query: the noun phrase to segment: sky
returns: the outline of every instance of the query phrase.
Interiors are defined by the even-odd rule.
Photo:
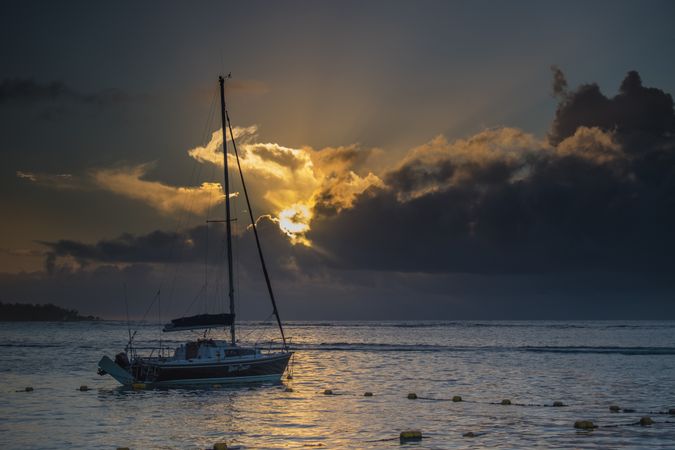
[[[205,220],[223,218],[222,141],[217,93],[219,74],[233,73],[226,85],[227,105],[282,318],[317,320],[346,319],[675,319],[675,118],[672,95],[675,90],[675,4],[666,1],[556,2],[543,1],[197,2],[67,2],[3,1],[0,7],[0,209],[0,302],[52,303],[108,318],[124,318],[126,297],[133,318],[219,311],[226,302],[223,225]],[[234,243],[238,317],[263,320],[271,313],[236,172],[231,172],[236,217]]]

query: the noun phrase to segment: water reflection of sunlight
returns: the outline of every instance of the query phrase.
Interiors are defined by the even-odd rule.
[[[426,439],[418,446],[444,448],[449,442],[454,448],[500,447],[505,443],[514,448],[574,448],[584,439],[584,448],[606,448],[617,441],[630,448],[663,446],[672,441],[672,426],[602,428],[580,437],[571,428],[575,420],[588,417],[604,425],[639,420],[639,415],[612,414],[605,405],[617,402],[641,411],[656,411],[672,404],[673,355],[635,356],[575,351],[555,354],[529,351],[523,345],[555,346],[601,346],[604,352],[611,345],[672,348],[673,324],[660,328],[640,326],[617,330],[592,324],[574,328],[493,323],[477,326],[465,323],[418,327],[413,325],[290,323],[287,330],[298,344],[293,379],[276,384],[136,391],[114,387],[113,381],[96,375],[92,368],[100,355],[102,338],[108,348],[115,348],[122,324],[99,334],[86,332],[83,324],[57,326],[46,324],[0,329],[9,346],[0,346],[0,359],[12,367],[1,375],[6,386],[34,385],[35,392],[10,392],[1,399],[11,413],[0,422],[0,447],[31,448],[37,435],[48,436],[51,447],[106,448],[118,446],[136,448],[212,448],[215,442],[225,442],[239,448],[399,448],[398,433],[406,429],[421,429]],[[275,333],[274,327],[250,322],[241,326],[264,336]],[[549,404],[555,400],[563,400],[567,408],[520,407],[515,404]],[[491,404],[504,398],[513,399],[514,407]],[[76,387],[85,383],[93,389],[81,393]],[[419,400],[407,400],[407,392],[417,392]],[[477,438],[462,438],[467,430],[479,434]],[[457,403],[448,400],[460,394],[465,401]],[[332,389],[335,395],[323,395],[324,389]],[[81,337],[82,345],[72,346],[74,340]],[[365,390],[375,393],[373,397],[363,397]],[[17,343],[31,346],[17,351]]]

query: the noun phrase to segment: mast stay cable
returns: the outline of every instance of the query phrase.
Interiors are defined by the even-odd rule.
[[[243,193],[244,191],[248,211],[257,247],[258,253],[267,287],[270,298],[273,308],[273,312],[276,317],[277,322],[282,338],[284,350],[288,348],[286,342],[283,326],[279,315],[272,287],[262,250],[257,228],[246,187],[240,161],[238,154],[236,143],[227,109],[225,109],[225,116],[230,134],[242,185]]]

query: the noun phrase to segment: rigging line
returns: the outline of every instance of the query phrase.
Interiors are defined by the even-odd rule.
[[[211,295],[211,297],[213,299],[217,310],[220,306],[224,306],[220,304],[220,285],[222,281],[220,274],[220,264],[214,263],[206,268],[208,279],[212,280],[208,285],[211,289],[211,294],[209,294],[208,288],[203,292],[207,296]],[[221,247],[219,246],[220,240],[216,239],[214,243],[214,257],[211,259],[220,262],[222,255]],[[219,236],[217,232],[215,236]],[[212,238],[208,241],[211,242]]]
[[[126,283],[123,284],[124,288],[124,298],[125,302],[126,318],[128,331],[129,339],[129,345],[131,345],[132,337],[130,323],[129,311],[127,295],[127,287]]]
[[[178,218],[175,234],[183,227],[187,226],[188,221],[193,212],[194,200],[197,190],[189,191],[183,203],[183,214]],[[217,96],[217,90],[215,90],[212,99],[207,119],[202,132],[202,145],[207,145],[207,136],[209,127],[212,122],[215,111],[215,104]],[[173,294],[175,290],[176,279],[178,278],[178,273],[184,263],[180,258],[183,253],[183,247],[181,246],[178,251],[178,263],[174,266],[174,270],[168,296],[169,301],[173,298]],[[201,176],[202,165],[193,160],[192,171],[189,182],[189,186],[193,184],[193,180],[197,179]],[[175,240],[171,247],[169,261],[173,260],[173,250],[175,247]],[[164,282],[164,273],[160,282],[160,288]],[[197,173],[195,177],[195,168]],[[191,201],[189,205],[187,201]]]
[[[224,286],[224,279],[225,275],[224,270],[221,271],[217,265],[214,270],[218,279],[217,289],[222,289],[222,286]],[[220,243],[221,247],[220,248],[219,258],[222,262],[226,254],[227,246],[227,242],[224,236]],[[216,293],[217,297],[221,299],[221,303],[223,307],[223,310],[225,310],[225,304],[226,300],[224,291]]]
[[[212,297],[217,308],[221,306],[224,311],[224,297],[222,300],[220,290],[222,281],[222,277],[220,271],[220,264],[213,264],[209,267],[207,267],[208,278],[215,281],[211,282],[208,286],[212,287]],[[215,261],[221,261],[224,254],[225,244],[225,240],[223,239],[214,243],[215,253]],[[203,292],[207,297],[209,294],[208,289]]]
[[[155,301],[156,301],[158,296],[159,296],[160,290],[158,290],[154,296],[152,301],[146,310],[141,319],[142,322],[145,321],[149,313],[154,305]],[[136,329],[135,332],[137,331]]]
[[[183,213],[178,218],[176,222],[175,233],[189,220],[189,216],[192,211],[192,202],[188,207],[188,201],[193,200],[196,190],[192,190],[186,195],[182,205]],[[214,90],[206,121],[202,130],[200,142],[204,147],[207,143],[207,136],[209,127],[213,121],[213,117],[215,109],[215,104],[217,96],[217,90]],[[193,162],[190,176],[188,181],[188,185],[192,185],[195,179],[198,179],[201,173],[202,166],[193,158]]]
[[[255,342],[256,346],[260,341],[260,339],[263,335],[264,331],[263,329],[260,329],[258,335],[258,336]],[[269,322],[270,322],[270,320],[274,315],[274,313],[272,313],[261,323],[265,324]],[[272,341],[272,339],[269,340]]]
[[[230,133],[233,149],[234,151],[244,193],[254,235],[262,268],[271,302],[273,307],[273,311],[276,317],[282,338],[284,348],[287,349],[286,341],[282,323],[278,311],[275,299],[264,258],[259,238],[255,221],[242,171],[235,140],[233,133],[228,111],[225,109],[225,116]]]
[[[235,262],[234,266],[235,270],[235,288],[238,295],[235,298],[237,310],[239,310],[238,308],[242,302],[242,293],[240,287],[240,277],[239,256],[240,238],[238,232],[238,222],[235,220],[234,225],[235,236],[238,236],[236,243],[238,244],[233,247],[234,253]],[[235,197],[235,212],[238,211],[239,205],[238,201],[238,197]]]
[[[206,143],[207,134],[213,119],[211,118],[214,114],[216,101],[218,92],[218,87],[214,88],[208,115],[207,116],[207,120],[205,123],[202,133],[202,138],[201,142]]]
[[[180,229],[186,227],[193,210],[194,204],[194,200],[197,190],[188,191],[188,192],[183,203],[183,214],[179,218],[175,232],[177,235]],[[177,274],[182,265],[180,258],[183,252],[183,246],[178,248],[178,264],[174,268],[174,274],[172,278],[172,283],[170,289],[169,297],[172,297]],[[195,162],[193,164],[193,169],[189,184],[192,185],[194,179],[198,179],[201,174],[202,167]],[[196,176],[194,176],[195,172],[196,167]],[[170,257],[174,257],[172,253]],[[176,247],[173,245],[172,249]]]
[[[205,309],[208,310],[208,271],[209,241],[209,233],[210,229],[208,219],[211,213],[212,208],[213,190],[209,190],[208,200],[207,205],[207,211],[206,215],[207,221],[206,226],[205,259],[204,274],[205,278],[204,283],[205,289],[204,293],[205,297]],[[211,173],[209,179],[213,180],[215,173],[215,165],[211,165]]]
[[[187,308],[184,313],[184,315],[187,314],[194,305],[199,298],[201,293],[204,291],[205,287],[203,285],[198,292],[193,299],[193,300]]]
[[[158,307],[158,332],[159,336],[158,336],[160,352],[161,352],[162,344],[162,334],[161,323],[162,325],[161,316],[161,294],[158,293],[158,303],[157,301]]]
[[[259,336],[263,334],[264,330],[260,329],[261,330],[257,330],[256,328],[254,328],[251,330],[246,334],[244,336],[241,340],[244,341],[249,336],[257,331]],[[274,313],[272,313],[260,323],[265,324],[269,322]],[[255,342],[256,344],[260,341],[259,337]]]
[[[160,281],[158,289],[146,311],[142,317],[142,321],[144,321],[152,308],[164,284],[165,278],[169,263],[172,259],[175,243],[175,239],[171,244],[167,255],[168,257],[162,266],[160,274]],[[217,90],[215,90],[212,99],[204,129],[202,136],[202,142],[204,142],[206,138],[206,130],[208,129],[208,125],[212,122],[212,118],[216,100]],[[189,184],[191,184],[194,177],[195,171],[197,164],[195,160],[193,161]],[[182,221],[180,215],[177,221],[176,220],[175,234],[177,234]],[[133,335],[134,337],[138,330],[135,330]]]
[[[169,260],[168,259],[167,263],[174,260],[174,256],[173,251],[177,248],[177,255],[175,255],[177,262],[174,266],[173,274],[171,278],[171,282],[169,287],[168,298],[172,299],[179,270],[182,268],[183,263],[182,258],[184,249],[184,245],[177,246],[174,239],[172,243]],[[178,235],[179,230],[187,225],[187,216],[193,211],[191,206],[186,210],[185,215],[186,219],[185,220],[184,225],[178,225],[174,234]],[[194,191],[190,193],[188,193],[188,197],[194,195]],[[164,281],[164,277],[163,276],[160,286],[162,286]],[[198,176],[201,171],[200,167],[198,171]]]
[[[204,273],[204,287],[205,291],[204,300],[205,313],[208,313],[208,271],[209,241],[208,243],[209,235],[209,225],[207,222],[205,229],[205,250]]]

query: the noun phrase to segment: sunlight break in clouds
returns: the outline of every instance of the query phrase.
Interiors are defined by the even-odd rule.
[[[337,211],[351,206],[355,197],[372,185],[381,186],[383,182],[370,171],[364,177],[355,172],[365,162],[374,150],[361,150],[354,146],[315,150],[309,147],[291,148],[274,143],[257,143],[257,125],[244,128],[234,127],[233,132],[237,141],[241,165],[250,186],[251,195],[264,201],[261,212],[271,211],[273,220],[294,244],[312,245],[305,235],[310,229],[316,206],[318,202]],[[222,133],[218,130],[213,132],[211,140],[206,146],[193,148],[187,152],[193,158],[199,161],[223,166],[222,153]],[[228,157],[228,166],[236,167],[236,158],[230,153]]]
[[[147,173],[148,163],[135,166],[116,169],[105,169],[94,172],[93,176],[96,183],[101,187],[112,192],[134,199],[142,201],[163,213],[167,214],[179,211],[202,213],[208,210],[212,206],[224,200],[221,184],[205,182],[197,187],[178,187],[166,185],[160,182],[143,180],[142,177]]]

